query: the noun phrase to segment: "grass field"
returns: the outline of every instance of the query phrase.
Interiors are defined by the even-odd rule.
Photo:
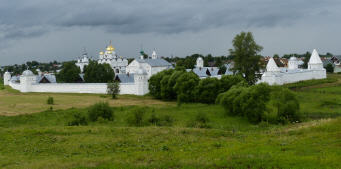
[[[9,89],[0,90],[0,154],[0,168],[235,168],[341,168],[341,104],[341,86],[338,81],[330,83],[316,83],[312,86],[302,88],[296,91],[301,104],[301,112],[304,119],[303,123],[284,125],[272,125],[265,123],[257,125],[250,124],[243,118],[225,116],[221,107],[217,105],[193,104],[184,104],[179,107],[174,103],[155,100],[149,97],[121,96],[116,100],[111,100],[101,95],[79,94],[46,94],[32,93],[22,94]],[[86,126],[66,126],[75,113],[87,115],[87,106],[100,101],[108,101],[113,108],[116,120],[112,121],[102,120],[90,123]],[[147,124],[143,127],[130,127],[126,121],[128,115],[137,107],[142,107],[146,109],[145,121],[153,114],[159,116],[170,115],[174,120],[173,125],[160,127]],[[193,128],[188,125],[192,122],[198,113],[205,113],[209,119],[208,128]],[[55,103],[52,112],[46,101],[48,96],[54,97]],[[334,77],[341,79],[338,75]]]

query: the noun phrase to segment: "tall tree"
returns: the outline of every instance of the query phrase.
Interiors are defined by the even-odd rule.
[[[85,82],[90,83],[106,83],[110,82],[114,80],[115,74],[113,70],[109,64],[99,64],[95,61],[90,61],[89,65],[85,68],[84,78]]]
[[[236,36],[233,41],[233,45],[234,49],[230,49],[230,55],[234,56],[234,71],[237,73],[242,75],[249,84],[255,84],[260,77],[259,73],[261,68],[261,64],[260,61],[261,57],[259,54],[263,48],[262,46],[258,45],[255,41],[253,36],[251,32],[241,32],[240,34],[236,35]]]
[[[60,82],[69,83],[73,83],[78,81],[80,77],[79,74],[80,74],[80,70],[79,67],[76,66],[74,62],[66,62],[65,64],[64,62],[63,68],[57,75],[57,80]]]

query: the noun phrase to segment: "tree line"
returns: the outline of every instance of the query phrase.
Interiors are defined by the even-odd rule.
[[[294,93],[287,89],[279,86],[271,87],[266,84],[259,84],[255,85],[260,77],[260,71],[262,68],[260,52],[264,48],[256,43],[251,32],[242,32],[233,39],[233,49],[229,50],[235,64],[233,70],[236,75],[230,75],[222,76],[221,79],[211,78],[200,79],[195,73],[185,71],[184,67],[177,67],[173,70],[166,70],[152,76],[149,81],[149,89],[151,95],[158,99],[167,100],[177,100],[178,104],[193,102],[212,104],[221,104],[225,109],[226,114],[231,115],[236,115],[246,117],[250,122],[257,123],[264,121],[276,123],[281,123],[292,122],[299,119],[298,113],[299,107],[299,103]]]

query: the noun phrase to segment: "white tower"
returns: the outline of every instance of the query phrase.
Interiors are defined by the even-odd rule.
[[[136,87],[136,91],[137,89],[136,94],[139,95],[144,95],[149,92],[148,87],[148,76],[146,71],[140,67],[137,71],[135,75],[134,73],[134,80]]]
[[[197,57],[196,63],[196,67],[199,68],[203,68],[204,66],[204,62],[202,58],[200,56],[198,59]]]
[[[11,75],[7,70],[4,74],[4,85],[9,85],[9,82],[11,78]]]
[[[157,59],[158,57],[155,50],[154,50],[152,54],[152,59]]]
[[[271,57],[268,62],[267,66],[266,67],[267,72],[279,72],[280,70],[272,57]]]
[[[37,76],[33,74],[33,72],[29,70],[25,70],[21,76],[20,75],[20,80],[21,92],[30,92],[31,85],[36,84],[37,82]]]
[[[312,54],[308,63],[308,69],[313,70],[323,70],[324,68],[323,69],[323,64],[318,53],[316,49],[314,49]]]
[[[293,70],[298,69],[298,61],[296,57],[292,57],[289,59],[288,68],[289,70]]]

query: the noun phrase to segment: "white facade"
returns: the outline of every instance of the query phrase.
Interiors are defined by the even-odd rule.
[[[10,86],[14,89],[24,92],[61,93],[86,93],[107,94],[107,83],[38,83],[37,80],[38,76],[33,74],[31,71],[27,70],[20,76],[20,81],[19,83],[11,79],[10,74],[7,72],[5,73],[4,84]],[[144,95],[149,92],[148,87],[148,80],[147,75],[144,71],[140,69],[134,77],[134,82],[128,83],[120,83],[120,94]]]
[[[170,63],[163,59],[157,57],[157,55],[155,51],[153,51],[152,58],[143,59],[143,55],[140,59],[136,59],[129,64],[126,69],[126,72],[132,74],[138,73],[139,69],[143,69],[147,74],[148,79],[153,75],[164,70],[169,69],[174,67],[170,64]]]
[[[84,53],[81,59],[80,57],[77,61],[76,65],[80,68],[81,72],[85,72],[84,71],[85,66],[89,65],[89,59],[87,55],[87,53]]]
[[[260,79],[259,83],[263,82],[267,83],[271,85],[275,85],[275,84],[279,85],[301,81],[307,80],[318,79],[322,79],[326,78],[326,71],[323,67],[323,64],[319,56],[317,50],[316,52],[315,48],[308,63],[308,69],[299,69],[298,66],[298,62],[296,58],[290,58],[288,68],[279,68],[276,64],[273,58],[270,58],[270,59],[267,65],[266,70],[262,76],[261,81]]]
[[[99,54],[99,58],[98,62],[99,64],[103,64],[106,63],[110,65],[116,74],[126,73],[126,68],[128,65],[128,61],[127,59],[122,57],[118,57],[116,54],[115,49],[110,43],[109,47],[108,45],[105,52],[102,52],[102,50]]]

